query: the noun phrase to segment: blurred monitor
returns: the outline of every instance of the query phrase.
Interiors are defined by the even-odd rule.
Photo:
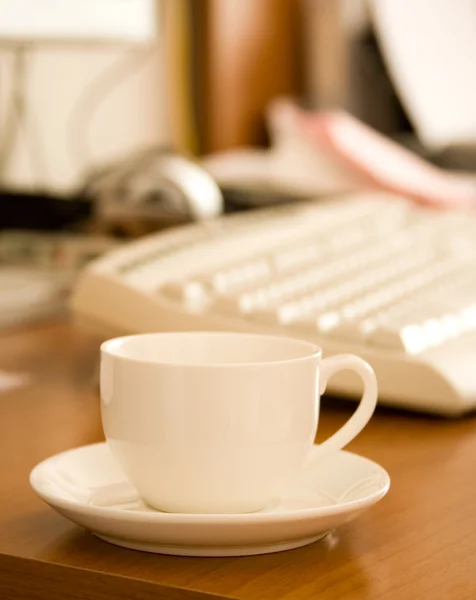
[[[429,150],[436,152],[453,147],[476,147],[476,72],[474,66],[476,59],[476,2],[472,0],[368,0],[377,37],[392,80],[407,113],[420,139]]]

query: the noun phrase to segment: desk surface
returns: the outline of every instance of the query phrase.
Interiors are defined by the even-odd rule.
[[[98,345],[79,336],[67,323],[54,323],[3,334],[0,338],[0,370],[30,373],[31,385],[0,395],[0,597],[15,600],[22,598],[110,600],[134,597],[141,600],[220,597],[261,600],[325,598],[331,600],[446,598],[453,600],[474,598],[476,594],[476,513],[475,502],[476,418],[451,421],[379,409],[370,424],[349,448],[381,463],[393,477],[389,496],[366,513],[325,540],[303,548],[278,554],[240,558],[179,558],[140,553],[108,545],[58,515],[34,495],[28,484],[29,471],[37,462],[63,450],[103,439],[93,374]],[[320,433],[325,436],[338,427],[353,409],[350,404],[327,401],[323,410]]]

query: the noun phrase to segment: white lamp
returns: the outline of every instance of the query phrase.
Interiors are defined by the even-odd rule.
[[[158,18],[156,0],[0,0],[0,46],[14,57],[11,85],[5,87],[6,76],[4,72],[3,81],[5,114],[0,115],[0,182],[7,182],[23,189],[31,187],[27,182],[32,178],[25,176],[20,154],[17,158],[15,172],[10,167],[17,141],[25,141],[19,134],[22,127],[28,135],[29,148],[32,157],[35,149],[35,170],[36,187],[65,191],[70,187],[73,177],[65,174],[71,171],[61,158],[67,153],[60,149],[66,139],[68,124],[65,111],[79,102],[82,89],[69,93],[78,87],[78,78],[84,78],[82,87],[85,91],[91,79],[101,76],[103,70],[96,67],[110,54],[129,46],[149,46],[156,40]],[[88,70],[71,71],[67,75],[68,83],[50,67],[47,77],[38,70],[42,59],[38,60],[36,55],[30,60],[30,52],[51,48],[56,52],[64,50],[79,49],[84,54],[85,60],[92,67],[90,76]],[[51,113],[51,108],[66,91],[70,97],[69,103],[59,104],[57,112]],[[104,57],[97,55],[98,61],[94,60],[90,49],[96,45],[104,49]],[[51,152],[57,156],[53,171],[49,167]],[[40,93],[43,102],[38,104],[35,89]],[[76,52],[72,64],[78,64],[78,56]],[[35,123],[32,116],[36,113],[40,113]],[[129,71],[123,69],[125,78]]]

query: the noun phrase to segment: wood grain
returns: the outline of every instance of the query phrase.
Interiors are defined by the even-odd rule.
[[[300,58],[300,2],[292,0],[208,0],[203,5],[206,13],[202,23],[205,28],[203,55],[204,83],[200,92],[203,96],[199,102],[203,109],[204,135],[204,151],[211,152],[243,145],[264,144],[264,112],[269,101],[279,95],[298,95],[302,88],[302,68]]]
[[[111,600],[115,598],[200,598],[197,592],[225,598],[260,600],[324,598],[330,600],[474,599],[476,595],[476,525],[474,464],[476,453],[476,417],[450,421],[380,409],[368,427],[351,445],[349,449],[378,461],[389,471],[393,481],[388,497],[358,519],[319,542],[297,550],[256,557],[212,559],[168,557],[125,550],[100,541],[55,513],[35,496],[28,485],[28,473],[36,463],[54,453],[102,439],[97,393],[92,376],[98,354],[97,343],[80,336],[68,323],[52,323],[4,334],[0,339],[0,370],[30,373],[31,385],[0,395],[0,597],[15,600],[22,598]],[[348,415],[354,406],[329,398],[324,404],[319,436],[329,435]]]
[[[30,559],[2,556],[0,563],[0,598],[11,600],[23,600],[41,597],[53,599],[70,600],[107,600],[111,598],[118,600],[176,600],[221,600],[223,596],[212,595],[158,584],[119,576],[113,576],[103,573],[71,567],[66,567]]]

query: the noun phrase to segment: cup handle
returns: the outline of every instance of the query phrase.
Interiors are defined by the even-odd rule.
[[[335,433],[329,438],[319,445],[318,448],[327,454],[341,449],[359,434],[371,418],[376,406],[378,395],[378,391],[377,380],[374,372],[368,363],[356,356],[348,354],[342,354],[328,357],[322,360],[320,368],[320,380],[319,391],[321,395],[324,393],[329,379],[338,371],[350,369],[358,374],[364,383],[364,391],[358,407],[354,413],[344,425]]]

